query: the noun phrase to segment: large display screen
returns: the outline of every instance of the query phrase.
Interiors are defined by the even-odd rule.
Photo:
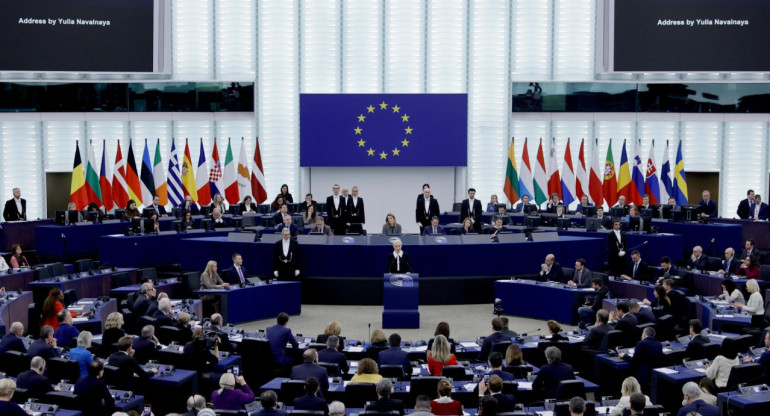
[[[83,72],[153,73],[158,72],[158,39],[163,37],[159,34],[158,14],[159,0],[2,0],[0,4],[0,71]]]
[[[770,1],[766,0],[614,0],[614,14],[611,18],[613,47],[613,70],[621,72],[770,72],[770,54],[766,45],[770,35]]]

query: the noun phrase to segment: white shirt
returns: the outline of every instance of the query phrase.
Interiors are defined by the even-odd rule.
[[[284,256],[288,256],[289,252],[290,243],[290,239],[288,240],[283,239],[282,242],[282,247]]]
[[[19,214],[21,216],[23,212],[20,198],[14,198],[15,203]]]
[[[617,239],[618,243],[620,243],[622,242],[620,230],[614,230],[613,228],[613,231]]]
[[[758,218],[760,206],[760,204],[755,204],[753,218]]]
[[[761,294],[759,292],[755,292],[750,295],[747,303],[743,308],[747,313],[754,315],[764,315],[764,306]]]
[[[357,209],[357,201],[358,197],[354,196],[355,197],[352,197],[353,204]]]
[[[335,208],[336,209],[340,208],[339,207],[340,200],[339,196],[333,196],[333,200]]]
[[[472,217],[473,212],[474,204],[475,199],[471,198],[468,199],[469,203],[469,213]]]
[[[403,253],[403,251],[399,252],[396,252],[394,249],[393,254],[393,255],[396,259],[396,269],[399,270],[400,268],[400,258],[402,257]]]
[[[426,198],[424,204],[424,209],[426,213],[430,211],[430,198]]]

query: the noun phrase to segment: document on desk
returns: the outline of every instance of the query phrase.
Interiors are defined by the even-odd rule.
[[[460,345],[466,348],[471,348],[478,347],[478,345],[476,342],[470,341],[466,341],[464,342],[460,342]]]
[[[472,383],[467,383],[463,385],[463,388],[467,391],[473,391],[476,386],[476,384]]]
[[[352,346],[354,347],[349,347],[348,351],[350,352],[357,353],[362,352],[364,351],[364,347],[360,346]]]
[[[692,370],[699,372],[703,374],[707,374],[706,373],[707,370],[705,368],[699,367],[700,368],[695,368]]]
[[[718,318],[734,318],[734,315],[732,314],[716,314],[715,316]]]
[[[88,321],[88,318],[86,317],[77,317],[72,319],[73,323],[86,322]]]
[[[582,288],[580,289],[579,290],[579,291],[588,292],[594,292],[594,289],[592,288]]]
[[[414,347],[413,346],[412,351],[419,352],[426,352],[427,350],[427,345],[424,346]]]
[[[707,336],[725,340],[727,337],[726,335],[710,333],[710,334]]]
[[[532,390],[533,384],[533,382],[527,381],[517,381],[519,390]]]
[[[678,372],[678,371],[673,369],[667,368],[658,368],[654,370],[665,374],[677,374]]]
[[[542,411],[538,411],[535,413],[539,416],[553,416],[554,414],[554,412],[553,411],[543,410]]]

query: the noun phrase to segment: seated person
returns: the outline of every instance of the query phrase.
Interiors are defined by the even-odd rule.
[[[655,339],[656,331],[653,327],[648,327],[643,330],[640,341],[636,343],[633,358],[624,353],[619,354],[620,358],[631,362],[631,368],[636,379],[642,384],[646,383],[650,377],[650,373],[653,367],[662,360],[664,360],[664,356],[661,342]]]
[[[583,195],[580,199],[580,203],[577,206],[575,210],[575,214],[578,215],[585,215],[583,208],[589,207],[593,207],[595,205],[591,203],[590,203],[587,195]]]
[[[286,204],[282,204],[277,211],[273,216],[273,221],[274,219],[275,224],[281,224],[285,215],[290,215],[288,211],[288,205]]]
[[[253,402],[255,397],[252,391],[246,383],[244,378],[241,374],[236,376],[231,373],[223,373],[219,380],[220,389],[213,392],[211,400],[216,410],[226,410],[239,411],[245,409],[244,405]]]
[[[299,229],[297,225],[293,224],[291,215],[285,214],[282,218],[282,222],[276,229],[276,233],[281,232],[285,228],[289,228],[290,232],[292,238],[296,238],[299,233]]]
[[[745,304],[746,302],[743,294],[736,286],[732,279],[727,278],[722,281],[721,287],[722,286],[723,293],[715,298],[718,300],[726,300],[731,303],[738,303]]]
[[[466,217],[462,222],[462,227],[457,231],[458,235],[473,234],[477,234],[475,229],[474,228],[473,223],[470,217]]]
[[[492,194],[490,198],[490,202],[487,205],[486,212],[493,213],[497,211],[497,205],[499,204],[497,195],[493,194]]]
[[[145,364],[150,360],[154,358],[156,347],[159,343],[158,339],[155,337],[154,332],[155,329],[153,325],[145,325],[141,330],[140,336],[133,339],[132,348],[134,351],[134,359],[141,364]]]
[[[574,371],[572,366],[561,362],[562,352],[556,347],[552,346],[545,349],[545,355],[548,363],[541,368],[533,382],[533,391],[544,390],[544,398],[555,398],[556,390],[561,381],[575,379]]]
[[[524,212],[526,206],[534,205],[530,202],[531,198],[529,194],[523,194],[521,198],[521,202],[518,204],[516,206],[513,210],[514,212],[519,213]],[[489,211],[492,212],[494,211]]]
[[[41,356],[33,357],[30,363],[30,369],[18,374],[16,380],[17,388],[26,389],[29,397],[41,399],[49,392],[54,391],[50,381],[44,374],[46,362]]]
[[[318,352],[318,359],[320,363],[338,364],[339,375],[348,374],[349,368],[345,355],[338,350],[340,337],[331,334],[326,340],[326,348]]]
[[[56,357],[59,357],[60,355],[56,348],[57,346],[56,338],[53,337],[54,332],[53,328],[45,324],[40,330],[40,337],[30,344],[27,352],[30,357],[39,356],[46,360]]]
[[[655,310],[657,310],[656,315],[658,316],[662,316],[670,314],[674,316],[674,312],[675,306],[673,300],[669,296],[662,284],[655,287],[653,292],[655,299],[651,301],[648,299],[644,299],[643,303],[651,307]]]
[[[711,342],[709,337],[702,334],[703,326],[701,320],[697,319],[691,319],[689,322],[689,334],[691,338],[687,345],[685,352],[685,355],[693,359],[706,358],[701,356],[695,356],[697,347]],[[702,356],[702,349],[701,354]]]
[[[541,269],[539,273],[539,281],[549,281],[564,282],[564,275],[563,270],[559,263],[555,261],[555,254],[548,254],[545,258],[544,264],[541,264]]]
[[[227,351],[233,351],[234,347],[230,341],[228,333],[221,328],[224,326],[222,314],[218,313],[213,313],[210,318],[210,324],[208,330],[209,333],[216,335],[219,339],[220,343],[219,344],[220,350]]]
[[[104,347],[117,343],[120,338],[126,335],[125,331],[121,328],[124,324],[123,317],[120,312],[111,312],[108,316],[105,322],[105,329],[102,335],[102,344]]]
[[[23,341],[22,341],[24,330],[24,325],[20,322],[13,322],[10,327],[8,334],[5,334],[0,341],[0,356],[7,351],[16,351],[26,353],[27,349]]]
[[[635,250],[631,252],[631,264],[626,267],[626,272],[620,276],[624,280],[628,280],[649,281],[651,276],[647,263],[642,260],[639,250]]]
[[[594,316],[603,306],[603,301],[609,294],[609,289],[603,284],[603,280],[600,278],[594,278],[591,283],[595,292],[593,304],[589,305],[584,305],[577,310],[581,319],[579,327],[585,330],[589,324],[594,321]]]
[[[759,267],[758,258],[753,255],[750,255],[744,259],[742,263],[737,270],[735,274],[737,275],[744,276],[748,279],[761,279],[760,269]]]
[[[550,198],[546,205],[546,209],[545,212],[550,213],[554,213],[554,215],[557,211],[557,207],[560,205],[564,206],[562,201],[561,201],[558,193],[552,193]]]
[[[212,211],[211,216],[211,227],[214,229],[226,227],[226,223],[224,221],[223,215],[219,207],[215,207]]]
[[[132,347],[132,338],[128,336],[123,336],[118,342],[118,351],[109,356],[105,364],[118,368],[119,376],[115,378],[121,382],[116,383],[116,388],[121,389],[133,390],[135,386],[134,381],[134,375],[138,376],[142,379],[148,379],[158,372],[156,368],[145,370],[141,367],[134,357],[134,351]]]
[[[402,235],[402,227],[396,221],[394,214],[388,213],[386,216],[386,221],[382,228],[382,234],[390,236],[398,236]]]
[[[498,233],[505,230],[503,217],[498,216],[496,217],[495,217],[493,226],[483,231],[485,232],[483,233],[490,234],[492,239],[496,238]]]
[[[321,411],[328,416],[329,410],[328,406],[323,398],[318,397],[318,393],[320,392],[319,381],[316,377],[308,377],[305,381],[305,395],[297,398],[294,401],[294,410],[307,411]]]
[[[639,325],[652,322],[656,322],[656,318],[650,307],[646,307],[642,308],[637,301],[629,301],[629,308],[630,312],[636,317]]]
[[[488,380],[481,380],[477,386],[480,400],[482,398],[487,394],[497,400],[497,412],[513,412],[515,409],[516,400],[514,396],[510,394],[506,394],[502,393],[503,385],[503,379],[497,375],[492,374]]]
[[[411,375],[413,370],[408,357],[408,352],[401,350],[401,338],[399,334],[393,332],[388,339],[388,344],[389,348],[378,353],[378,366],[389,365],[400,365],[403,367],[404,373],[407,377]]]
[[[700,397],[703,393],[700,387],[696,383],[691,381],[686,383],[682,388],[684,399],[688,404],[680,409],[677,416],[697,415],[704,416],[720,416],[720,408],[716,406],[707,403]]]
[[[369,404],[365,408],[366,411],[381,412],[389,412],[394,410],[398,411],[400,416],[404,416],[405,412],[404,403],[400,400],[390,398],[393,388],[391,380],[387,378],[382,378],[377,384],[377,388],[378,400]]]
[[[106,383],[102,380],[104,368],[104,364],[100,360],[95,360],[89,364],[87,371],[87,375],[78,380],[74,387],[73,392],[78,398],[83,405],[82,410],[84,416],[108,414],[114,411],[114,405],[115,403]]]
[[[77,342],[77,347],[70,350],[69,355],[69,359],[79,362],[80,376],[83,377],[88,377],[88,368],[89,364],[97,359],[89,350],[90,347],[91,349],[93,337],[90,331],[84,330],[78,335]]]
[[[623,415],[625,410],[631,408],[631,395],[637,394],[642,396],[642,407],[647,406],[652,406],[652,403],[648,396],[642,394],[642,389],[638,381],[633,377],[627,377],[623,382],[621,386],[621,397],[616,406],[611,409],[610,414],[612,416],[619,416]]]
[[[183,210],[188,211],[189,211],[194,215],[199,215],[200,211],[197,204],[193,201],[191,196],[186,194],[185,198],[184,203],[182,206]]]
[[[303,363],[292,367],[291,374],[291,379],[296,380],[305,380],[310,377],[316,377],[320,383],[322,393],[327,393],[329,386],[327,369],[318,365],[318,354],[316,350],[311,348],[305,351],[302,356]]]
[[[239,215],[248,214],[256,214],[258,210],[257,205],[253,201],[252,197],[248,194],[239,205],[238,210]]]
[[[553,320],[549,320],[547,323],[551,343],[552,342],[567,342],[568,338],[564,336],[560,333],[562,328],[557,322]]]
[[[596,313],[596,319],[594,325],[590,327],[589,333],[585,338],[583,343],[585,348],[591,350],[599,350],[604,338],[612,328],[608,323],[609,319],[609,312],[604,309],[599,309]]]
[[[593,218],[599,218],[601,221],[601,227],[604,229],[612,229],[613,227],[612,223],[613,221],[610,215],[604,215],[604,209],[601,205],[596,207],[596,214]]]
[[[325,225],[325,221],[323,217],[319,215],[314,220],[315,224],[309,233],[312,234],[331,235],[335,235],[331,229],[328,225]]]
[[[510,338],[506,337],[502,334],[503,324],[501,318],[493,318],[491,322],[492,329],[492,333],[484,338],[480,351],[479,350],[478,360],[483,361],[487,360],[491,352],[493,344],[506,341],[510,341]]]
[[[523,352],[519,344],[513,343],[506,349],[505,360],[505,364],[508,366],[526,366],[527,364],[523,357]]]
[[[702,192],[702,199],[699,203],[700,218],[704,219],[707,218],[714,218],[718,217],[717,205],[714,201],[710,199],[710,193],[707,189]]]
[[[155,311],[152,317],[156,320],[154,326],[158,328],[162,326],[174,326],[175,324],[173,317],[173,311],[172,313],[171,303],[169,298],[163,298],[158,301],[158,310]]]
[[[443,226],[439,225],[439,217],[434,215],[431,219],[431,225],[424,227],[423,231],[423,235],[441,235],[445,234]]]
[[[454,354],[451,353],[450,345],[446,337],[442,335],[437,335],[431,349],[426,352],[429,372],[434,376],[440,376],[444,367],[458,365],[458,362]]]
[[[568,280],[567,283],[569,287],[587,288],[591,286],[592,277],[591,272],[586,266],[585,268],[586,260],[582,258],[576,259],[574,273],[572,279]]]
[[[183,356],[181,360],[182,366],[186,369],[196,371],[200,373],[204,373],[210,371],[213,365],[218,363],[220,354],[219,350],[220,338],[207,336],[202,327],[196,327],[193,333],[193,340],[184,345],[183,352]],[[213,342],[209,341],[213,338]]]
[[[300,204],[300,211],[307,211],[307,209],[311,206],[317,206],[317,201],[313,200],[313,196],[311,193],[307,193],[305,197],[305,201],[301,203]]]
[[[768,204],[762,202],[761,197],[758,193],[754,197],[755,204],[754,205],[754,209],[750,211],[749,219],[757,221],[760,220],[768,220],[768,216],[770,215],[770,211],[768,208]]]
[[[56,315],[59,322],[59,327],[55,330],[54,335],[57,341],[57,345],[61,345],[62,347],[69,348],[80,333],[72,324],[73,320],[71,313],[67,309],[63,309]]]
[[[660,261],[660,269],[656,269],[654,276],[654,281],[658,283],[662,282],[662,280],[670,278],[678,278],[679,276],[678,271],[672,267],[671,259],[667,256],[663,256]]]
[[[703,251],[701,246],[694,246],[691,257],[687,260],[687,269],[692,270],[705,271],[708,266],[708,258],[703,255]]]
[[[432,414],[438,416],[457,416],[464,415],[462,403],[451,398],[451,393],[453,389],[452,383],[447,378],[442,378],[438,383],[438,398],[431,402],[430,409]]]
[[[179,344],[185,344],[192,341],[192,331],[190,323],[191,321],[191,315],[186,312],[180,312],[177,317],[177,321],[175,326],[180,329],[179,336],[177,340]]]
[[[729,277],[735,273],[740,265],[740,261],[735,257],[735,250],[731,247],[725,248],[724,258],[721,262],[720,269],[716,273],[725,275],[725,277]]]
[[[234,253],[231,257],[233,264],[231,267],[226,270],[227,274],[226,275],[228,282],[232,284],[244,284],[248,283],[247,279],[248,275],[248,271],[243,265],[243,259],[242,255],[238,253]]]
[[[180,230],[189,230],[194,229],[196,228],[195,223],[192,217],[192,212],[188,210],[185,210],[182,215],[180,226]]]
[[[360,360],[355,375],[351,378],[351,382],[362,383],[371,383],[375,384],[379,382],[382,378],[382,376],[378,374],[378,367],[375,361],[369,358],[365,358]]]
[[[496,376],[500,377],[502,381],[512,381],[515,379],[513,374],[503,371],[504,362],[502,353],[497,352],[493,352],[489,354],[487,362],[490,369],[491,370],[484,375]]]
[[[630,346],[635,344],[638,334],[637,325],[638,327],[638,321],[635,315],[631,313],[629,303],[625,301],[621,301],[616,304],[617,310],[612,316],[614,329],[619,330],[623,333],[623,346]]]

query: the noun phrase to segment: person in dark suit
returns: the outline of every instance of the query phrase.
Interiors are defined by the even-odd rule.
[[[613,229],[613,222],[612,218],[608,215],[604,215],[604,209],[601,205],[596,208],[596,215],[592,218],[599,218],[601,221],[601,225],[602,229]]]
[[[158,371],[155,367],[149,370],[144,370],[133,356],[134,354],[131,337],[125,336],[118,341],[118,352],[114,353],[108,357],[105,364],[118,368],[119,376],[115,378],[117,382],[115,388],[132,390],[134,387],[134,375],[138,376],[142,379],[147,379],[151,377]]]
[[[292,345],[295,349],[299,346],[290,329],[286,327],[289,320],[289,315],[282,312],[277,317],[277,324],[266,329],[266,336],[270,344],[274,359],[277,364],[285,366],[292,363],[292,359],[286,355],[286,346],[287,342]]]
[[[503,328],[503,321],[499,318],[494,318],[491,322],[492,329],[493,333],[485,337],[478,355],[478,360],[483,361],[487,360],[492,349],[492,344],[505,341],[510,341],[510,338],[506,338],[501,332]]]
[[[388,262],[387,273],[412,273],[412,269],[410,263],[408,254],[402,250],[402,243],[400,239],[395,239],[393,242],[394,251],[388,256]]]
[[[290,215],[288,211],[288,204],[284,203],[279,208],[273,215],[273,219],[276,225],[280,225],[283,221],[283,217],[288,214],[289,215]]]
[[[684,400],[688,404],[682,407],[677,414],[677,416],[687,416],[691,415],[710,416],[720,416],[720,408],[714,405],[708,404],[701,397],[702,391],[697,383],[690,381],[685,384],[682,389]]]
[[[16,351],[26,353],[27,350],[22,340],[22,336],[25,328],[21,322],[13,322],[10,327],[8,334],[4,335],[0,341],[0,356],[7,351]]]
[[[228,333],[222,329],[223,325],[223,319],[222,315],[218,313],[213,313],[210,318],[210,324],[208,328],[208,332],[216,335],[219,339],[219,349],[225,351],[233,351],[236,349],[230,341]]]
[[[334,234],[330,226],[325,225],[325,221],[323,217],[319,215],[315,220],[315,225],[311,229],[309,233],[310,234],[330,235],[334,235]]]
[[[613,316],[614,329],[623,332],[623,341],[622,345],[628,347],[634,345],[638,336],[638,329],[637,331],[638,321],[636,316],[631,313],[629,303],[625,301],[621,301],[616,304],[617,311]]]
[[[290,230],[290,234],[292,238],[296,238],[299,233],[299,227],[295,224],[293,222],[291,215],[287,214],[283,215],[282,223],[276,228],[276,232],[281,232],[285,228]]]
[[[32,358],[30,365],[30,369],[23,372],[17,375],[16,383],[18,388],[27,389],[29,397],[40,399],[48,393],[54,390],[48,378],[43,375],[46,367],[46,361],[40,356]]]
[[[445,234],[443,226],[439,225],[439,216],[434,216],[431,220],[430,226],[424,227],[422,235],[443,235]]]
[[[677,269],[673,268],[671,263],[671,259],[667,256],[663,256],[660,261],[660,268],[656,269],[654,274],[653,281],[658,283],[665,279],[670,278],[679,278],[679,275]]]
[[[133,357],[139,364],[146,364],[149,360],[153,359],[158,341],[154,334],[154,325],[145,325],[141,330],[140,336],[133,339],[132,345],[132,349],[134,352]]]
[[[703,251],[701,246],[695,246],[692,251],[691,257],[687,260],[687,270],[696,270],[705,271],[708,266],[708,258],[703,255]]]
[[[622,353],[618,356],[623,359],[631,362],[631,366],[637,380],[643,385],[648,381],[651,369],[664,359],[661,342],[655,339],[656,332],[654,328],[648,327],[642,331],[641,339],[636,345],[633,357],[629,357],[626,353]]]
[[[706,358],[702,356],[703,352],[701,349],[700,352],[701,356],[696,356],[698,347],[711,342],[709,337],[702,334],[703,326],[702,322],[698,319],[691,319],[689,322],[689,334],[691,338],[687,345],[685,352],[685,356],[694,359]]]
[[[595,206],[593,205],[595,204],[590,203],[587,195],[583,195],[580,200],[580,203],[576,206],[575,213],[577,215],[585,215],[584,208],[591,207]]]
[[[206,332],[202,327],[196,327],[192,336],[192,340],[184,345],[183,352],[180,362],[180,366],[185,369],[198,372],[199,376],[206,374],[215,379],[218,374],[211,371],[213,365],[218,364],[220,354],[219,349],[220,341],[218,338],[214,339],[213,348],[207,339]]]
[[[184,203],[182,206],[184,212],[184,210],[188,210],[194,215],[198,215],[200,214],[200,210],[197,204],[193,201],[191,196],[186,194]]]
[[[212,208],[211,217],[211,225],[212,229],[221,228],[226,227],[227,225],[224,220],[222,210],[218,207]]]
[[[332,335],[327,338],[326,343],[327,348],[320,351],[318,351],[318,358],[319,362],[324,363],[338,364],[339,375],[348,374],[349,368],[345,355],[342,352],[338,351],[339,343],[339,336]]]
[[[13,188],[13,198],[5,202],[5,207],[3,213],[3,217],[5,221],[19,221],[26,220],[26,200],[21,198],[20,189],[18,188]]]
[[[629,307],[630,313],[634,315],[637,319],[639,325],[652,322],[656,322],[656,318],[652,310],[648,307],[642,308],[637,301],[629,301]]]
[[[420,234],[422,234],[424,227],[430,226],[431,220],[434,216],[438,217],[440,215],[440,211],[438,201],[431,194],[430,188],[423,188],[423,194],[417,199],[415,217],[420,229]]]
[[[53,335],[54,331],[52,327],[45,325],[40,330],[40,337],[30,344],[27,352],[30,357],[39,356],[46,360],[61,356],[56,349],[57,345],[56,340]]]
[[[274,276],[282,280],[297,280],[300,273],[299,266],[299,250],[297,241],[291,239],[291,233],[289,228],[285,228],[281,230],[282,240],[276,242],[274,248],[273,264]]]
[[[324,412],[324,415],[328,415],[329,411],[328,405],[324,399],[318,397],[317,395],[320,390],[319,381],[316,377],[308,377],[305,381],[305,389],[306,393],[305,395],[294,400],[294,410],[309,411],[320,411]]]
[[[325,367],[318,366],[318,354],[316,350],[311,348],[305,351],[302,356],[303,363],[293,366],[291,372],[291,379],[296,380],[306,380],[310,377],[316,377],[320,384],[322,394],[328,392],[329,385],[328,382],[328,373]]]
[[[104,364],[100,360],[96,360],[88,365],[88,376],[82,377],[75,384],[73,393],[78,396],[82,405],[82,410],[83,416],[93,416],[107,414],[111,414],[114,409],[114,400],[105,382],[102,380]]]
[[[504,412],[513,412],[515,407],[516,401],[515,397],[510,394],[506,394],[502,393],[503,385],[504,380],[498,374],[492,374],[488,380],[481,380],[477,386],[480,402],[481,405],[481,400],[486,394],[494,398],[497,402],[497,411],[501,413]]]
[[[755,203],[751,211],[748,219],[755,220],[768,220],[769,212],[768,204],[762,202],[761,196],[757,193],[754,198]]]
[[[620,276],[625,268],[626,264],[626,252],[628,245],[625,235],[621,231],[621,225],[619,219],[612,220],[612,230],[608,235],[608,253],[610,276]]]
[[[388,339],[388,344],[389,348],[378,353],[378,366],[387,365],[401,365],[404,371],[404,373],[407,377],[412,374],[413,370],[408,357],[408,353],[401,349],[401,338],[399,334],[393,332]]]
[[[641,259],[641,253],[637,250],[631,251],[631,257],[632,263],[626,267],[626,272],[619,277],[625,280],[630,280],[649,281],[652,275],[646,262]]]
[[[346,202],[340,193],[340,187],[338,184],[334,184],[333,189],[333,195],[328,196],[326,200],[326,210],[329,220],[329,224],[336,235],[345,235],[345,222],[347,210]]]
[[[158,303],[158,309],[154,312],[152,316],[156,321],[154,325],[155,327],[168,326],[174,326],[175,322],[173,316],[171,305],[169,298],[162,298]]]
[[[584,348],[591,350],[599,350],[604,337],[613,328],[608,324],[609,318],[609,311],[601,309],[596,312],[596,319],[594,325],[590,327],[590,329],[584,340]]]
[[[491,370],[484,375],[495,376],[500,377],[502,381],[512,381],[516,379],[513,374],[503,371],[503,363],[504,365],[503,355],[499,352],[491,352],[487,360],[490,369]]]
[[[134,303],[133,307],[133,311],[136,316],[144,316],[147,312],[151,305],[156,302],[154,298],[156,293],[153,283],[150,281],[141,284],[140,289],[139,288],[140,293],[137,297]]]
[[[715,202],[710,199],[710,191],[704,190],[702,194],[702,199],[699,203],[700,218],[704,219],[707,218],[716,218],[718,215],[717,206]]]
[[[754,197],[755,195],[754,190],[750,189],[747,192],[747,199],[741,200],[739,204],[736,212],[740,219],[748,219],[751,214],[754,210]]]
[[[545,354],[548,364],[541,367],[533,383],[533,391],[544,390],[544,398],[554,398],[558,386],[561,381],[575,379],[574,371],[572,366],[561,362],[562,355],[560,350],[556,347],[552,346],[545,349]]]
[[[720,273],[725,275],[725,277],[729,277],[733,275],[737,270],[740,266],[740,262],[735,257],[735,250],[731,247],[725,248],[724,260],[722,260],[720,270],[716,273]]]
[[[531,198],[529,194],[525,194],[521,196],[521,202],[514,207],[516,208],[513,208],[513,212],[519,213],[523,213],[526,206],[534,205],[530,202]]]
[[[582,258],[576,259],[574,273],[571,279],[567,281],[567,285],[582,288],[586,288],[590,287],[592,279],[592,275],[590,270],[585,267],[586,260]]]
[[[239,215],[243,215],[244,213],[251,214],[256,214],[258,210],[257,205],[253,201],[252,196],[246,195],[243,200],[238,206],[238,211]]]
[[[470,218],[474,229],[476,233],[481,233],[482,225],[482,216],[483,210],[481,201],[475,198],[476,189],[472,188],[469,188],[468,193],[468,198],[463,200],[461,205],[460,218]]]
[[[561,201],[558,193],[553,193],[547,203],[546,206],[545,212],[547,213],[551,213],[555,214],[558,206],[561,205],[563,206],[563,202]]]
[[[234,253],[231,257],[233,264],[231,267],[226,270],[226,274],[227,280],[231,285],[240,284],[244,284],[249,283],[247,279],[248,275],[247,269],[243,265],[243,259],[241,253]]]
[[[348,223],[352,223],[365,224],[365,213],[364,202],[363,198],[358,196],[359,190],[357,186],[352,186],[352,195],[347,200],[347,205],[346,210]]]
[[[316,212],[317,210],[317,201],[313,200],[313,196],[312,193],[307,193],[305,197],[305,198],[304,202],[300,203],[300,207],[299,210],[303,212],[307,211],[308,207],[312,205],[316,207]]]
[[[591,283],[595,293],[593,303],[590,305],[585,305],[579,308],[578,311],[581,321],[578,327],[585,329],[590,323],[594,321],[594,315],[603,307],[603,300],[609,295],[609,289],[603,284],[603,280],[600,278],[594,278]]]
[[[405,408],[404,403],[400,400],[389,398],[393,389],[392,383],[389,378],[382,378],[377,384],[377,388],[378,400],[369,404],[365,408],[366,411],[381,412],[389,412],[394,410],[398,411],[400,416],[404,416],[405,412]]]
[[[160,204],[160,197],[156,195],[153,199],[152,206],[151,204],[148,208],[154,211],[158,216],[159,217],[167,217],[168,215],[166,210],[164,206]]]
[[[768,348],[758,357],[754,357],[747,355],[743,357],[743,362],[756,362],[762,365],[764,374],[764,380],[770,380],[770,331],[766,331],[763,340],[765,348]]]
[[[541,267],[538,280],[543,281],[552,281],[564,283],[564,275],[563,270],[559,263],[555,262],[555,254],[548,254],[545,258],[545,260]]]
[[[258,410],[255,414],[257,416],[286,416],[288,415],[285,410],[277,409],[277,394],[272,390],[265,390],[260,396],[260,404],[262,405],[262,409]]]

